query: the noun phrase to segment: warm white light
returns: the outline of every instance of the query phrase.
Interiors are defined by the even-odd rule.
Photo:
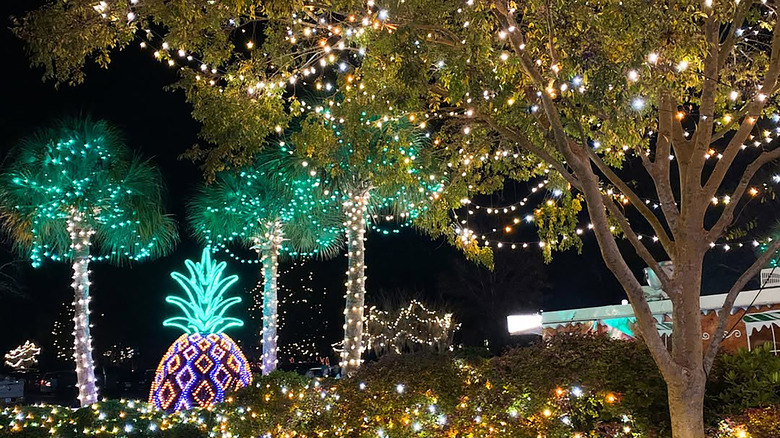
[[[511,315],[507,316],[507,324],[508,332],[513,335],[526,334],[542,334],[542,315],[538,313],[532,314],[525,314]]]

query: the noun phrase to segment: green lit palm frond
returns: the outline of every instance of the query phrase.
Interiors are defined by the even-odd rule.
[[[219,173],[211,184],[202,187],[189,204],[189,219],[197,237],[207,243],[221,243],[232,242],[247,246],[255,245],[255,238],[266,235],[268,222],[272,222],[279,216],[285,200],[276,195],[275,188],[268,177],[251,169],[237,171],[226,171]]]
[[[295,157],[273,151],[259,156],[253,165],[236,171],[229,171],[218,174],[214,182],[202,188],[189,205],[190,221],[198,237],[208,244],[223,245],[234,243],[247,247],[263,244],[272,232],[279,231],[283,234],[282,255],[312,255],[325,258],[336,256],[342,245],[342,222],[338,214],[338,200],[323,191],[320,178],[305,171],[305,166],[290,161]]]
[[[203,250],[200,262],[184,261],[190,277],[177,272],[171,273],[171,277],[177,282],[186,293],[186,297],[172,296],[166,297],[166,302],[177,305],[183,314],[163,321],[164,326],[178,327],[189,334],[200,333],[220,333],[231,327],[238,327],[243,326],[243,321],[235,318],[225,316],[226,311],[231,307],[241,301],[240,297],[224,298],[225,291],[239,279],[235,274],[222,279],[222,275],[227,263],[211,260],[211,250],[207,247]]]
[[[296,158],[286,160],[293,168],[306,162],[308,171],[319,174],[324,186],[343,201],[347,200],[348,194],[370,190],[368,209],[370,219],[387,218],[397,221],[411,223],[416,218],[425,213],[444,188],[446,182],[440,161],[434,157],[428,134],[410,122],[408,118],[388,119],[382,116],[367,114],[364,109],[354,102],[341,101],[339,105],[327,107],[314,105],[315,111],[309,112],[307,118],[285,143],[282,149]]]
[[[0,215],[17,248],[29,256],[36,265],[46,258],[57,260],[70,258],[70,235],[67,222],[79,216],[81,225],[96,234],[92,251],[94,257],[115,262],[159,256],[172,248],[177,238],[175,222],[164,213],[162,206],[162,177],[151,163],[134,157],[118,130],[106,122],[84,118],[62,120],[25,138],[16,146],[0,176]]]

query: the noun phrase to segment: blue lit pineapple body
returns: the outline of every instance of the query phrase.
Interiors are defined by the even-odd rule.
[[[197,406],[203,407],[224,401],[225,393],[251,384],[252,376],[246,358],[234,341],[223,332],[228,328],[244,325],[240,319],[223,316],[228,308],[241,301],[240,297],[224,298],[224,292],[239,279],[236,275],[220,278],[227,264],[211,260],[210,252],[207,248],[203,251],[201,261],[197,263],[187,260],[186,264],[190,278],[174,271],[171,275],[186,292],[187,297],[169,296],[165,300],[180,307],[183,315],[165,320],[163,325],[181,328],[185,332],[171,345],[159,364],[150,392],[149,401],[156,407],[170,412],[188,409]]]

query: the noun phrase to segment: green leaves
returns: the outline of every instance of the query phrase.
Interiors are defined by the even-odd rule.
[[[211,261],[210,248],[206,247],[202,252],[201,262],[184,261],[189,273],[189,278],[178,272],[174,272],[170,275],[180,285],[187,295],[187,299],[175,296],[166,296],[166,302],[177,305],[184,315],[167,319],[163,322],[164,326],[178,327],[188,334],[202,333],[221,333],[231,327],[242,327],[244,322],[236,318],[224,316],[228,308],[242,301],[240,297],[224,298],[224,292],[239,279],[235,274],[222,279],[222,274],[226,266],[225,262]]]
[[[723,415],[732,415],[740,413],[746,409],[760,407],[767,407],[780,404],[780,358],[774,355],[771,343],[766,343],[749,351],[743,349],[732,355],[721,355],[713,368],[711,385],[712,390],[709,395],[709,401],[712,406],[712,410]]]
[[[43,7],[30,12],[20,19],[14,19],[14,33],[25,40],[31,66],[44,68],[43,80],[54,80],[57,84],[66,83],[72,85],[80,83],[85,79],[84,70],[86,61],[91,58],[102,67],[107,67],[110,62],[110,51],[116,48],[122,49],[134,38],[135,24],[128,22],[121,8],[113,8],[113,3],[105,10],[101,12],[96,9],[98,2],[89,0],[51,1]]]

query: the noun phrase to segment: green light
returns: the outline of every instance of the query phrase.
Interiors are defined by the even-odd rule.
[[[185,316],[180,316],[167,319],[163,322],[163,326],[178,327],[188,334],[203,333],[220,333],[231,327],[242,327],[244,322],[236,318],[223,316],[228,308],[241,301],[241,297],[224,298],[225,291],[238,280],[238,275],[232,275],[225,278],[221,278],[223,272],[226,267],[226,263],[213,261],[210,255],[210,250],[207,246],[203,251],[200,263],[186,260],[185,264],[189,272],[189,278],[178,272],[171,273],[171,277],[177,281],[187,295],[187,299],[177,296],[166,296],[166,302],[177,305]]]
[[[771,268],[775,268],[780,267],[780,251],[776,251],[774,256],[770,259],[769,263],[769,267]],[[759,253],[763,253],[767,251],[769,246],[770,245],[766,242],[760,244],[759,249]]]

